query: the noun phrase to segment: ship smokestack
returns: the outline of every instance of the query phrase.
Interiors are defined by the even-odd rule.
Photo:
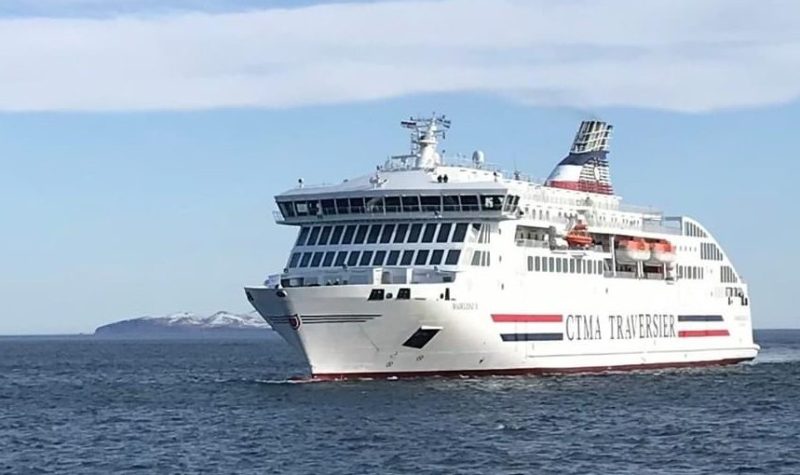
[[[611,183],[607,156],[609,151],[609,143],[613,126],[603,121],[591,120],[581,122],[572,144],[569,155],[558,164],[547,179],[546,185],[551,187],[611,195],[613,191]]]

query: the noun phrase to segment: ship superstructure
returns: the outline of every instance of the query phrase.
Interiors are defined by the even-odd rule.
[[[682,216],[666,216],[658,210],[625,205],[612,189],[608,161],[612,126],[599,120],[581,122],[569,153],[542,183],[516,172],[506,173],[486,163],[484,154],[477,150],[469,161],[443,158],[437,147],[451,123],[442,116],[404,120],[401,125],[411,130],[411,153],[390,157],[376,172],[335,185],[309,186],[302,184],[277,196],[276,222],[298,227],[297,239],[282,272],[271,276],[263,285],[246,288],[247,298],[274,329],[306,358],[313,376],[327,378],[455,374],[502,374],[589,371],[734,363],[755,358],[759,346],[753,344],[748,289],[717,241],[698,221]]]

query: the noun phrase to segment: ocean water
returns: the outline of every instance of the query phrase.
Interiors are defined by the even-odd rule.
[[[294,382],[289,378],[304,371],[291,350],[277,336],[262,340],[108,341],[85,338],[48,338],[0,339],[0,473],[285,473],[289,474],[452,473],[479,474],[726,474],[737,473],[800,474],[800,331],[769,331],[756,334],[764,351],[755,363],[719,368],[575,376],[332,382]]]

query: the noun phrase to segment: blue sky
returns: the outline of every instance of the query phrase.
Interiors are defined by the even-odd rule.
[[[308,182],[333,181],[367,172],[389,155],[407,150],[406,135],[396,124],[404,116],[440,111],[454,120],[445,148],[453,153],[484,149],[489,160],[543,177],[566,152],[579,119],[599,116],[616,124],[611,160],[615,189],[629,201],[699,218],[719,239],[750,286],[757,327],[800,327],[792,296],[799,284],[800,253],[782,239],[800,232],[796,222],[800,166],[794,155],[800,109],[800,33],[789,20],[800,13],[796,2],[730,1],[482,1],[333,3],[175,0],[10,0],[0,6],[0,301],[0,334],[89,332],[99,324],[122,318],[179,311],[249,310],[240,288],[282,267],[294,232],[272,222],[273,195],[292,186],[299,176]]]

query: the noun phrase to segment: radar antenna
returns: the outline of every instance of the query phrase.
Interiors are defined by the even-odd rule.
[[[401,126],[410,130],[411,154],[408,158],[416,158],[416,167],[428,169],[442,164],[442,160],[441,156],[436,149],[440,139],[446,139],[446,131],[450,128],[451,122],[444,114],[438,116],[434,113],[431,117],[411,117],[407,120],[401,121]]]

